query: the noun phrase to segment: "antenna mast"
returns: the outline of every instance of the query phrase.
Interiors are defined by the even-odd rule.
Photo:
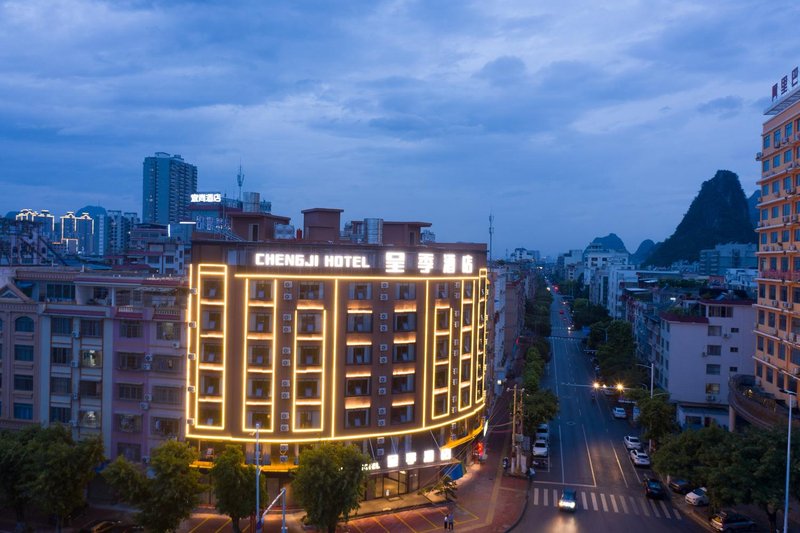
[[[493,245],[493,236],[494,230],[493,223],[494,217],[490,212],[489,219],[489,263],[492,259]]]
[[[238,198],[240,202],[242,199],[242,188],[244,181],[245,176],[242,169],[241,162],[240,163],[239,168],[237,176],[237,180],[239,191],[239,192]]]

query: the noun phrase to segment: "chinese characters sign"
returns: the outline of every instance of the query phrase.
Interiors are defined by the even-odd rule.
[[[360,270],[381,268],[381,258],[384,274],[473,274],[475,270],[473,255],[467,254],[422,252],[388,251],[382,254],[351,255],[345,254],[318,254],[271,252],[258,252],[253,255],[253,265],[260,267],[277,267],[335,269],[355,269]]]
[[[220,203],[222,200],[222,195],[219,193],[196,193],[190,195],[192,203]]]
[[[773,102],[787,93],[791,89],[792,89],[798,85],[798,79],[800,76],[800,69],[796,66],[791,72],[791,80],[789,76],[783,76],[780,81],[772,86],[772,100]]]

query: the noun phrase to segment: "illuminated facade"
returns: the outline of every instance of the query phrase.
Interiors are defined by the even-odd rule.
[[[473,438],[482,431],[485,399],[487,283],[485,244],[419,244],[421,222],[398,228],[387,222],[389,239],[395,228],[406,244],[357,245],[341,241],[332,243],[307,240],[259,242],[194,241],[189,302],[186,434],[207,458],[227,442],[241,442],[252,461],[256,426],[260,426],[263,460],[274,471],[286,471],[295,463],[302,447],[325,439],[356,443],[374,460],[367,499],[417,490],[429,467],[433,473],[460,453],[470,453]],[[306,213],[306,231],[322,235],[322,228],[307,228],[316,213]]]

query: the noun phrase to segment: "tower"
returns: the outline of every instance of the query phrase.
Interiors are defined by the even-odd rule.
[[[172,155],[162,152],[156,152],[155,156],[145,158],[143,165],[143,198],[142,221],[146,223],[166,224],[177,223],[188,218],[187,208],[192,194],[197,192],[197,166],[186,163],[180,155]]]

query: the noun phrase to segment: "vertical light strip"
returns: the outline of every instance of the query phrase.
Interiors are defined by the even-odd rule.
[[[334,279],[334,295],[333,318],[334,322],[333,329],[333,340],[331,349],[332,367],[332,380],[331,409],[330,413],[331,421],[331,438],[335,437],[336,419],[336,397],[337,371],[338,367],[337,362],[338,336],[338,318],[340,311],[340,307],[338,302],[339,294],[339,281]],[[323,364],[326,358],[325,352],[323,348],[321,356]],[[326,378],[326,373],[323,371],[322,381]]]
[[[457,374],[458,376],[458,403],[459,413],[468,406],[462,404],[462,385],[464,376],[462,375],[463,363],[465,359],[464,332],[464,299],[463,295],[464,291],[464,283],[462,279],[459,285],[461,293],[459,300],[459,328],[457,329],[457,333],[459,340],[459,353]]]
[[[227,392],[227,387],[225,383],[225,379],[227,375],[227,320],[228,308],[227,304],[228,300],[228,272],[227,265],[222,265],[223,269],[224,283],[223,289],[224,293],[223,304],[223,309],[222,313],[223,317],[222,346],[223,358],[223,367],[221,383],[222,406],[221,407],[222,428],[226,428]]]
[[[201,286],[202,278],[202,265],[198,265],[196,285],[197,293],[197,306],[195,324],[195,334],[196,340],[199,350],[203,349],[201,341],[200,334],[202,327],[202,320],[201,322],[202,312],[201,306],[202,296]],[[198,358],[194,368],[194,385],[195,389],[194,396],[195,427],[200,426],[199,397],[199,391],[200,387],[199,380],[199,364],[202,354],[198,352],[197,356]]]
[[[269,432],[275,432],[275,411],[278,398],[276,395],[276,382],[278,378],[276,365],[278,356],[277,347],[277,340],[278,336],[277,325],[277,317],[280,311],[278,308],[279,300],[277,297],[278,281],[276,278],[272,280],[272,292],[271,296],[273,305],[273,324],[272,347],[271,354],[272,367],[271,384],[272,392],[271,396],[272,400],[270,408],[270,425]]]
[[[453,405],[452,401],[453,377],[452,369],[453,351],[454,350],[452,341],[453,339],[454,319],[454,315],[451,302],[448,302],[449,323],[449,327],[447,336],[448,340],[448,350],[447,354],[448,366],[448,381],[447,416],[452,416],[452,411]]]
[[[185,359],[186,368],[185,372],[186,376],[186,383],[184,389],[185,425],[185,434],[190,434],[190,429],[187,422],[190,417],[190,400],[188,387],[191,382],[191,368],[192,362],[188,357],[188,353],[192,353],[192,332],[189,326],[192,316],[192,310],[193,300],[191,291],[193,284],[193,266],[190,262],[189,267],[189,287],[187,303],[187,307],[185,313],[185,325],[187,332],[187,355]],[[195,351],[195,362],[200,357],[199,346]]]
[[[423,307],[425,312],[424,329],[423,364],[422,411],[422,429],[427,428],[428,424],[427,413],[426,409],[428,392],[429,393],[427,384],[428,380],[428,371],[430,364],[435,372],[435,364],[429,356],[429,317],[430,313],[429,294],[429,287],[426,282],[425,289],[425,303]],[[433,406],[433,386],[430,390],[432,404]],[[435,355],[435,347],[434,352]]]
[[[321,401],[320,406],[320,426],[319,431],[321,435],[324,430],[324,423],[325,419],[324,415],[326,403],[325,391],[326,359],[324,355],[326,351],[327,339],[327,309],[323,309],[322,316],[322,339],[321,356],[322,370],[319,376],[321,391],[320,397]]]
[[[244,292],[244,304],[243,337],[244,345],[242,362],[243,360],[242,383],[242,405],[241,418],[242,424],[241,426],[242,432],[246,432],[248,427],[246,418],[247,410],[247,394],[249,359],[248,355],[249,350],[248,329],[250,317],[250,304],[249,300],[250,278],[244,278],[245,287]]]
[[[299,314],[295,304],[294,315],[294,320],[292,326],[292,352],[291,356],[292,364],[292,395],[291,424],[293,433],[297,431],[296,421],[297,419],[297,409],[296,405],[297,399],[297,349],[297,331],[299,327]]]

